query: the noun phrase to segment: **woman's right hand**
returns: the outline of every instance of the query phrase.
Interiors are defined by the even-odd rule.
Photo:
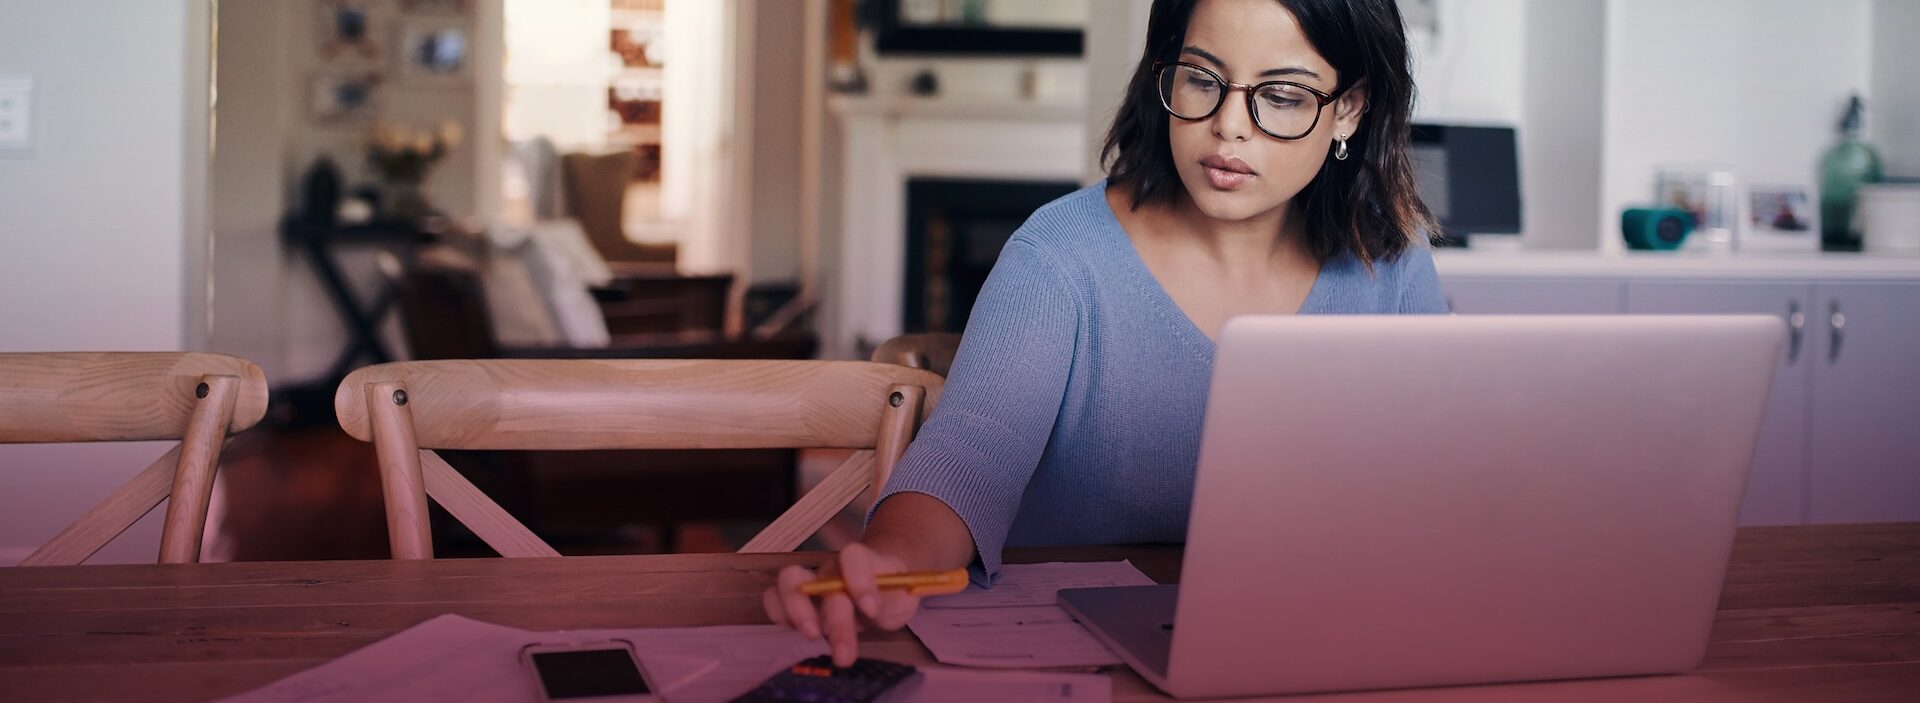
[[[903,589],[880,590],[876,584],[876,575],[911,571],[904,560],[860,543],[855,543],[844,548],[819,571],[818,578],[840,578],[846,585],[844,593],[833,593],[815,598],[800,593],[800,586],[816,579],[816,572],[797,565],[787,567],[780,572],[776,584],[763,594],[763,606],[773,623],[790,626],[812,639],[826,638],[836,666],[850,666],[858,657],[858,633],[861,627],[857,614],[870,623],[886,630],[897,630],[906,625],[919,608],[921,598]]]

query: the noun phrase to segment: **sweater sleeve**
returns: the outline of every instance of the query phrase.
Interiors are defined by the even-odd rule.
[[[965,523],[975,543],[975,579],[988,583],[999,572],[1004,545],[1027,485],[1046,448],[1062,403],[1072,363],[1080,318],[1076,292],[1042,251],[1016,237],[1003,249],[977,299],[936,410],[906,450],[874,507],[901,492],[920,492],[946,503]]]
[[[1423,245],[1407,250],[1402,256],[1399,279],[1400,287],[1398,313],[1425,314],[1446,314],[1450,312],[1447,300],[1441,288],[1431,250]]]

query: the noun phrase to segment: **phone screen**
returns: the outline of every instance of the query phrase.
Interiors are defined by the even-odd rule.
[[[651,693],[628,650],[621,648],[533,653],[531,658],[548,698],[553,700],[626,695],[647,695]]]

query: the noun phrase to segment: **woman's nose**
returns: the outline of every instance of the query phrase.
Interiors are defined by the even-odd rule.
[[[1255,128],[1251,120],[1246,100],[1251,100],[1251,92],[1235,87],[1229,87],[1224,101],[1211,119],[1213,133],[1220,139],[1237,142],[1247,141]]]

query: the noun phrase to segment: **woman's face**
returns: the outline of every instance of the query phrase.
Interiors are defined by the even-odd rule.
[[[1168,115],[1171,150],[1179,177],[1195,205],[1208,217],[1221,220],[1245,220],[1265,216],[1288,204],[1317,174],[1330,154],[1336,135],[1353,135],[1364,110],[1364,86],[1359,86],[1321,109],[1317,122],[1303,139],[1283,140],[1263,132],[1249,114],[1248,100],[1273,100],[1272,105],[1285,105],[1288,94],[1251,97],[1248,91],[1228,88],[1225,101],[1210,117],[1195,122]],[[1250,85],[1277,80],[1296,82],[1331,95],[1339,79],[1331,66],[1313,48],[1293,16],[1278,0],[1204,0],[1194,9],[1179,61],[1207,68],[1228,82]],[[1295,95],[1306,99],[1298,109],[1311,113],[1317,103],[1309,96]],[[1267,125],[1285,134],[1277,118]],[[1182,90],[1182,79],[1174,81],[1174,90]]]

